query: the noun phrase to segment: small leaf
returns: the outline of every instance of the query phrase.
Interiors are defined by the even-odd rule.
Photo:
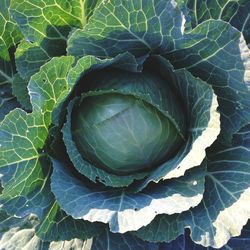
[[[0,66],[2,66],[1,60],[6,61],[10,61],[10,58],[8,50],[9,49],[14,46],[22,39],[22,35],[17,25],[12,19],[10,15],[9,9],[10,7],[10,0],[2,0],[0,3],[0,28],[1,32],[0,39]],[[2,67],[0,67],[0,75],[4,72],[2,72]],[[1,79],[0,81],[0,85],[2,83]]]
[[[28,89],[30,93],[31,103],[34,111],[38,111],[40,113],[44,116],[45,125],[48,127],[51,123],[52,111],[63,101],[70,91],[70,88],[66,79],[68,73],[74,61],[74,58],[69,56],[70,57],[66,57],[54,58],[50,61],[41,67],[39,72],[32,76],[29,82]]]
[[[21,78],[19,74],[17,73],[14,77],[12,85],[12,91],[13,95],[17,98],[17,100],[21,105],[24,109],[29,110],[33,109],[32,108],[30,101],[30,97],[28,94],[28,81]]]
[[[15,97],[13,96],[12,95],[12,90],[10,86],[10,84],[3,84],[5,85],[0,85],[0,121],[4,119],[5,115],[7,115],[10,111],[19,106],[18,102],[17,102]]]
[[[24,79],[29,80],[32,75],[39,71],[40,67],[45,64],[45,63],[51,59],[51,57],[44,48],[40,47],[39,44],[35,43],[31,43],[24,40],[18,45],[18,47],[15,54],[16,64],[19,75]]]

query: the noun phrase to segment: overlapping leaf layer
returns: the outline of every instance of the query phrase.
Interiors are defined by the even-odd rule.
[[[14,249],[122,249],[159,249],[159,242],[173,242],[168,244],[192,245],[191,240],[179,237],[188,228],[193,242],[209,247],[231,246],[229,238],[239,235],[250,217],[249,203],[250,199],[250,90],[250,28],[249,1],[135,0],[109,0],[105,1],[61,0],[3,0],[0,4],[0,174],[1,181],[0,198],[0,247]],[[118,173],[102,167],[82,153],[73,130],[76,111],[86,99],[107,95],[117,94],[138,100],[145,109],[150,106],[153,114],[159,114],[173,126],[182,142],[169,158],[162,159],[155,166],[132,172]],[[153,74],[163,81],[163,85],[128,83],[130,75],[143,74]],[[105,154],[101,145],[94,146],[96,138],[94,134],[89,137],[92,142],[88,144],[97,154],[110,155],[125,149],[128,145],[123,145],[116,151]],[[147,121],[138,116],[128,128],[145,128],[138,123]],[[115,79],[107,83],[99,77],[112,71],[117,73],[113,75]],[[122,136],[122,132],[111,126],[108,136]],[[86,130],[98,134],[100,128]],[[112,113],[112,105],[104,107]],[[143,137],[150,140],[151,134]],[[112,144],[112,139],[107,139],[108,143]],[[133,142],[138,143],[136,135]]]

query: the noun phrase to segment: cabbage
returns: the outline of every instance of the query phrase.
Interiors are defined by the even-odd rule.
[[[116,249],[150,249],[186,247],[193,249],[199,244],[205,247],[246,247],[250,239],[244,236],[249,229],[250,176],[250,98],[249,1],[219,1],[167,0],[115,0],[105,1],[3,0],[0,4],[0,139],[0,246],[7,249]],[[241,235],[236,244],[231,238]]]

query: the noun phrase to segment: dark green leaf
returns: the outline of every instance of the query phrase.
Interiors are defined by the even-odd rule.
[[[222,21],[210,20],[202,23],[188,33],[184,34],[183,38],[176,41],[176,49],[165,56],[173,63],[176,68],[184,68],[188,70],[194,75],[211,84],[215,92],[218,97],[219,109],[221,116],[221,126],[222,128],[219,139],[224,143],[230,143],[233,135],[236,132],[242,127],[250,122],[250,93],[246,87],[250,80],[250,52],[240,32],[235,29],[229,24]]]
[[[9,10],[10,6],[10,0],[2,0],[0,3],[0,28],[1,32],[0,37],[0,60],[6,61],[10,61],[10,58],[8,50],[9,49],[14,46],[21,40],[22,36],[20,32],[16,23],[11,19]],[[4,78],[8,78],[8,74],[5,72],[3,67],[0,67],[0,84],[3,82],[2,77]],[[2,62],[1,64],[0,62],[0,66],[3,66]]]
[[[32,108],[30,101],[30,97],[28,94],[28,81],[21,78],[19,74],[17,73],[14,77],[12,84],[12,91],[13,95],[17,98],[17,100],[21,105],[24,109],[29,110],[33,109]]]
[[[24,216],[31,212],[36,213],[39,217],[43,215],[45,210],[50,204],[52,197],[49,188],[50,165],[43,155],[39,153],[39,149],[43,148],[46,138],[46,128],[43,123],[43,120],[36,114],[28,114],[18,108],[6,116],[1,125],[0,134],[1,139],[0,162],[0,170],[2,175],[2,184],[4,188],[1,200],[2,205],[9,213]]]
[[[155,184],[150,185],[141,192],[136,194],[130,193],[123,189],[113,189],[101,188],[93,185],[90,187],[73,175],[70,170],[59,162],[54,160],[53,165],[54,170],[52,175],[51,184],[52,190],[59,204],[64,211],[76,219],[84,219],[92,222],[99,221],[105,223],[109,223],[110,231],[122,233],[129,231],[137,230],[142,227],[150,223],[157,214],[168,214],[179,213],[199,204],[202,198],[205,170],[204,166],[190,170],[185,176],[175,179],[163,182],[159,185]]]
[[[70,240],[74,238],[78,238],[82,240],[85,240],[92,237],[104,232],[104,225],[100,223],[92,223],[88,221],[80,220],[76,220],[71,217],[61,210],[57,202],[55,200],[51,207],[46,216],[40,225],[38,225],[36,235],[40,238],[49,241]]]
[[[40,71],[36,74],[32,76],[29,82],[28,88],[30,95],[33,111],[37,111],[44,116],[44,123],[48,128],[51,123],[52,116],[52,112],[66,97],[70,91],[70,87],[66,79],[68,73],[74,61],[74,57],[66,57],[54,58],[49,62],[41,67]]]
[[[250,169],[250,165],[249,161],[250,155],[250,128],[248,125],[235,135],[232,146],[226,148],[217,142],[209,149],[208,160],[208,170],[205,185],[205,190],[202,202],[197,207],[193,208],[189,211],[179,215],[169,216],[163,215],[158,216],[149,226],[143,228],[135,234],[143,239],[153,241],[171,241],[184,232],[184,227],[190,228],[191,232],[191,237],[193,241],[204,246],[211,246],[217,248],[221,247],[226,244],[230,237],[240,235],[242,228],[247,222],[250,215],[249,201],[250,197],[250,185],[249,181]],[[169,233],[169,229],[174,230]]]
[[[97,237],[94,238],[93,241],[91,250],[150,250],[158,250],[159,248],[158,244],[149,243],[141,240],[138,238],[128,233],[125,234],[111,233],[107,230],[105,232]]]
[[[179,93],[179,97],[176,101],[180,102],[185,111],[185,118],[188,122],[185,136],[186,140],[173,158],[163,163],[153,171],[148,176],[144,181],[138,184],[136,190],[139,191],[146,187],[148,183],[152,181],[157,182],[162,179],[169,179],[181,176],[189,169],[200,165],[205,157],[206,155],[206,148],[210,146],[216,139],[220,131],[220,116],[216,110],[218,105],[216,97],[213,93],[212,88],[206,83],[198,78],[193,77],[186,69],[174,70],[168,61],[159,56],[154,56],[156,60],[151,62],[155,66],[165,78],[167,83],[172,87],[175,93]]]
[[[85,20],[86,23],[91,16],[92,16],[93,12],[98,5],[103,1],[101,0],[81,0],[79,1],[83,1],[83,5]]]
[[[36,43],[31,43],[24,40],[19,44],[19,45],[15,54],[16,64],[19,75],[24,79],[25,79],[29,80],[32,75],[39,71],[40,67],[44,64],[51,59],[51,57],[45,49],[41,47]]]
[[[226,0],[222,1],[210,0],[201,1],[189,0],[178,0],[178,3],[181,5],[187,6],[190,12],[191,19],[193,28],[204,21],[211,19],[220,19],[229,23],[233,26],[237,28],[238,30],[242,31],[247,43],[250,43],[250,2],[247,0]]]
[[[2,0],[0,3],[0,120],[2,120],[7,113],[11,110],[18,106],[18,104],[13,96],[12,98],[11,84],[13,80],[13,76],[15,73],[15,66],[12,60],[14,48],[18,42],[23,38],[15,22],[11,19],[9,11],[10,0]]]
[[[10,84],[3,84],[5,85],[0,85],[0,121],[3,120],[3,119],[10,111],[19,106],[18,102],[17,102],[15,97],[12,94],[12,90],[10,86]]]
[[[68,41],[68,53],[77,57],[87,55],[94,55],[100,57],[111,57],[124,52],[128,51],[137,56],[144,55],[150,50],[161,53],[174,49],[174,39],[180,38],[182,33],[181,28],[184,20],[182,14],[176,7],[175,3],[172,1],[159,0],[155,1],[147,0],[128,1],[120,0],[115,0],[101,3],[95,10],[88,24],[82,30],[78,29],[73,33]]]

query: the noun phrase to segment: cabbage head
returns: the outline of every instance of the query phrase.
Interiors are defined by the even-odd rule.
[[[246,0],[233,1],[153,0],[71,0],[67,1],[59,0],[2,0],[0,4],[0,85],[1,91],[0,122],[0,249],[121,249],[175,249],[179,246],[194,250],[197,244],[210,248],[233,247],[231,238],[249,232],[250,204],[250,78],[250,2]],[[245,238],[236,243],[242,248],[250,242]]]

